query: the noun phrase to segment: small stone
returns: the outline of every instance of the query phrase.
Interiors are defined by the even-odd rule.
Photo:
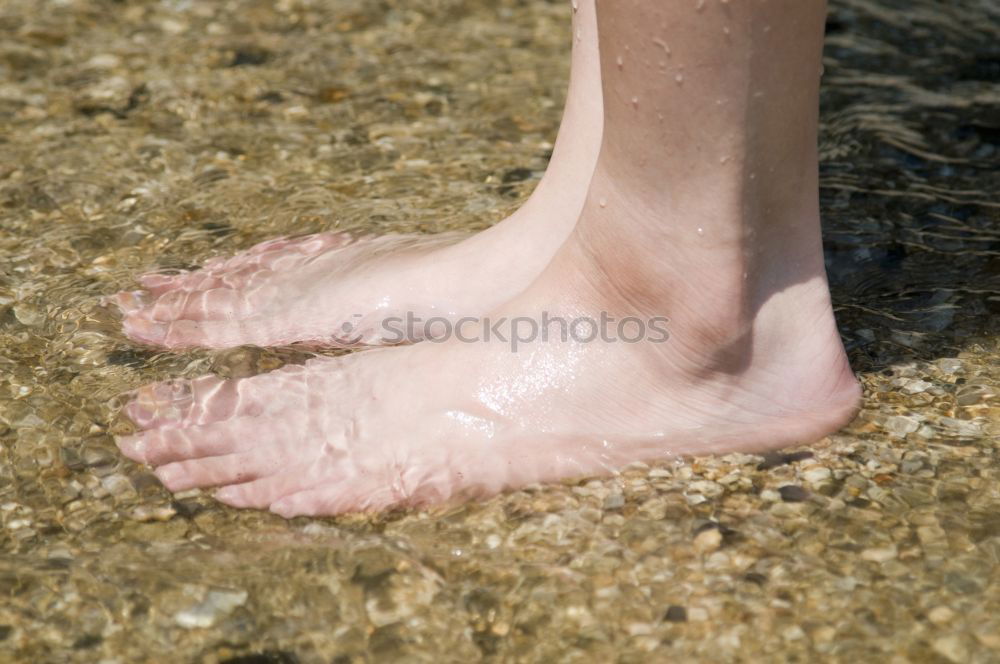
[[[694,622],[702,622],[708,620],[709,616],[707,609],[697,607],[693,607],[688,610],[688,620]]]
[[[1000,632],[993,629],[979,629],[975,632],[975,636],[980,643],[989,648],[1000,650]]]
[[[635,622],[628,625],[627,624],[626,631],[631,637],[648,635],[654,632],[653,625],[647,623]]]
[[[89,68],[100,69],[113,69],[121,65],[121,58],[117,55],[105,53],[107,54],[104,54],[95,55],[86,62],[85,66]]]
[[[918,379],[911,379],[905,381],[902,385],[902,391],[911,394],[915,394],[925,391],[933,385],[926,381]]]
[[[724,487],[714,482],[706,480],[699,480],[690,483],[689,486],[690,491],[695,494],[700,494],[710,498],[719,496],[725,491]]]
[[[688,618],[686,608],[678,605],[672,605],[667,608],[663,620],[670,622],[686,622]]]
[[[777,489],[783,502],[803,502],[809,499],[809,492],[801,487],[796,485],[786,485]]]
[[[830,468],[820,467],[816,467],[805,471],[802,475],[806,481],[812,484],[819,484],[828,481],[832,475]]]
[[[945,606],[936,606],[928,612],[928,619],[934,624],[940,627],[946,625],[954,618],[955,614],[951,609]]]
[[[782,638],[787,641],[793,641],[805,638],[805,633],[799,625],[792,625],[782,631]]]
[[[836,635],[836,630],[830,626],[822,626],[814,629],[811,636],[814,642],[819,643],[831,643]]]
[[[140,522],[163,521],[167,521],[177,514],[176,509],[170,506],[148,506],[142,505],[137,507],[131,512],[130,517],[134,520]]]
[[[897,548],[893,545],[886,547],[865,549],[861,553],[861,558],[864,560],[881,563],[897,558],[898,553]]]
[[[84,464],[89,467],[108,465],[116,462],[119,458],[110,450],[102,447],[94,446],[88,446],[82,452],[81,457]]]
[[[723,536],[720,530],[716,528],[711,528],[703,531],[694,538],[694,547],[700,554],[709,553],[717,550],[721,545]]]
[[[925,525],[917,527],[917,535],[922,545],[926,546],[941,542],[945,540],[946,534],[944,530],[936,523],[931,525]]]
[[[26,303],[19,303],[13,306],[14,317],[22,324],[29,327],[40,325],[45,319],[44,313],[34,306]]]
[[[958,635],[949,635],[937,639],[932,643],[932,647],[935,652],[950,661],[959,664],[968,661],[968,651]]]
[[[955,373],[959,371],[963,368],[963,363],[961,360],[953,358],[944,358],[937,360],[936,364],[942,372],[949,374]]]
[[[768,502],[777,502],[781,500],[781,496],[779,492],[772,489],[765,489],[761,491],[760,496],[761,500]]]
[[[625,506],[625,500],[623,495],[619,493],[615,493],[606,497],[603,503],[603,508],[606,510],[618,510]]]
[[[887,419],[884,426],[887,432],[894,436],[900,437],[904,437],[908,434],[917,431],[920,425],[918,421],[911,417],[899,415],[894,415]]]
[[[247,591],[221,590],[210,590],[204,600],[198,604],[175,614],[174,619],[179,626],[190,629],[211,627],[220,618],[246,602],[248,595]]]
[[[123,475],[117,474],[112,474],[101,479],[102,486],[112,495],[117,497],[129,494],[136,494],[135,490],[130,480]]]
[[[975,438],[982,435],[982,427],[978,422],[962,420],[948,417],[940,417],[937,423],[944,429],[946,434],[961,438]]]

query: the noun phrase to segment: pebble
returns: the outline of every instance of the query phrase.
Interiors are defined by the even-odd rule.
[[[791,625],[783,630],[782,634],[782,638],[787,641],[794,641],[803,639],[806,635],[800,626],[796,625]]]
[[[625,506],[625,500],[623,495],[619,493],[615,493],[606,497],[603,503],[603,508],[606,510],[618,510]]]
[[[157,506],[141,505],[132,510],[129,517],[138,522],[167,521],[177,514],[176,509],[170,506]]]
[[[963,367],[963,363],[961,360],[953,358],[944,358],[937,360],[936,364],[941,371],[948,374],[952,374],[960,371]]]
[[[761,500],[768,502],[777,502],[781,500],[781,495],[779,492],[772,489],[765,489],[761,491],[760,496]]]
[[[127,495],[135,494],[136,492],[132,483],[128,478],[120,474],[112,474],[101,479],[102,486],[112,495],[117,497]]]
[[[932,647],[935,652],[948,660],[957,664],[962,664],[968,661],[968,651],[961,639],[958,635],[949,635],[937,639],[932,643]]]
[[[908,434],[917,431],[920,425],[918,421],[912,417],[900,415],[889,416],[884,425],[887,432],[891,435],[898,437],[904,437]]]
[[[892,546],[877,548],[869,548],[862,551],[860,555],[863,560],[882,563],[896,558],[898,554],[897,548],[893,545]]]
[[[800,486],[792,485],[786,485],[779,488],[778,491],[783,502],[802,502],[808,500],[810,495],[808,491]]]
[[[709,616],[708,612],[706,609],[698,607],[694,607],[687,610],[687,612],[689,621],[696,622],[700,622],[708,620]]]
[[[718,528],[709,528],[698,534],[694,539],[694,546],[697,551],[702,554],[712,552],[718,549],[721,545],[723,537],[722,534]]]
[[[85,67],[97,69],[113,69],[120,66],[122,62],[121,58],[117,55],[105,53],[93,56],[85,63]]]
[[[174,616],[174,620],[179,626],[190,629],[211,627],[221,618],[246,602],[248,595],[247,591],[225,590],[210,590],[203,601],[187,609],[177,612]]]
[[[686,622],[688,618],[687,611],[684,606],[674,605],[670,605],[667,609],[664,615],[664,620],[670,622]]]
[[[928,613],[928,619],[934,624],[940,627],[945,625],[952,621],[955,615],[954,611],[945,606],[938,606],[931,609]]]
[[[905,381],[902,385],[902,390],[909,394],[914,394],[926,391],[928,388],[932,387],[932,384],[926,381],[918,379],[911,379]]]
[[[29,327],[37,326],[44,322],[45,316],[43,312],[35,306],[25,303],[19,303],[13,306],[14,317],[22,324]]]
[[[808,482],[812,484],[819,484],[830,480],[832,476],[832,472],[829,468],[821,467],[814,467],[802,473],[802,477]]]
[[[692,493],[702,494],[704,496],[711,498],[721,495],[725,491],[724,487],[712,481],[704,480],[700,480],[689,483],[688,487]]]

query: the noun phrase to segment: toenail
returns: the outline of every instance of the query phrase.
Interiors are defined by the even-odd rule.
[[[143,435],[118,436],[115,441],[120,450],[128,457],[134,459],[137,457],[143,462],[145,462],[145,452],[146,445]]]
[[[182,473],[171,464],[166,466],[162,466],[154,471],[154,474],[168,489],[181,478]]]

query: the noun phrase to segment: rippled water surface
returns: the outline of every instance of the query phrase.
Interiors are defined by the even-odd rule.
[[[865,409],[851,427],[807,450],[761,457],[736,455],[661,467],[634,466],[614,478],[537,488],[446,511],[288,522],[267,514],[226,510],[198,492],[169,496],[147,470],[121,459],[112,443],[117,394],[153,380],[176,375],[248,375],[302,359],[294,349],[166,354],[135,346],[123,338],[100,296],[132,286],[135,273],[150,267],[187,267],[275,235],[333,228],[429,232],[486,227],[517,207],[543,172],[556,132],[567,71],[569,7],[564,2],[235,0],[228,2],[73,0],[4,0],[0,10],[0,661],[546,661],[895,661],[987,662],[1000,660],[1000,201],[1000,14],[994,1],[840,0],[830,10],[823,96],[822,197],[828,264],[841,331],[866,390]]]

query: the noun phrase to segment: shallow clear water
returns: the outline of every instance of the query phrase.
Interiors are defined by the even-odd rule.
[[[841,0],[831,8],[823,95],[822,196],[828,264],[841,331],[866,389],[865,409],[851,427],[806,451],[763,457],[735,455],[651,468],[637,465],[614,478],[535,488],[446,511],[290,522],[265,514],[224,509],[197,491],[170,497],[147,471],[119,457],[110,435],[120,427],[114,395],[153,380],[176,375],[251,375],[303,357],[293,349],[164,354],[129,344],[100,300],[149,267],[186,267],[276,235],[334,228],[424,232],[483,228],[516,208],[544,169],[556,130],[567,72],[569,8],[562,2],[237,1],[222,3],[61,0],[41,11],[30,0],[5,0],[0,12],[0,661],[415,661],[690,660],[995,661],[1000,655],[1000,468],[996,459],[1000,428],[1000,13],[991,1]]]

